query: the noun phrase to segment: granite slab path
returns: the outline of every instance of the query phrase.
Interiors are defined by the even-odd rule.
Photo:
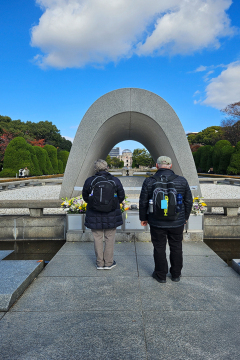
[[[0,352],[2,360],[47,360],[51,359],[66,360],[174,360],[239,359],[240,349],[239,333],[240,313],[240,276],[223,262],[206,244],[200,243],[184,243],[184,266],[180,283],[174,283],[168,275],[166,284],[160,284],[151,277],[153,269],[152,243],[120,243],[115,246],[115,259],[118,266],[110,270],[96,270],[93,243],[66,243],[8,312],[0,312]]]

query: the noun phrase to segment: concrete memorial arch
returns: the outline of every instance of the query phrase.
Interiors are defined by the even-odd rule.
[[[185,176],[193,190],[193,195],[201,195],[198,178],[190,148],[184,130],[178,117],[170,105],[163,99],[159,96],[153,93],[142,89],[134,88],[124,88],[109,92],[101,97],[93,103],[84,116],[78,128],[69,157],[64,176],[60,194],[60,197],[71,197],[79,195],[79,191],[74,190],[74,186],[82,187],[86,178],[94,174],[93,164],[96,159],[101,158],[105,159],[112,148],[118,143],[125,140],[134,140],[139,142],[148,149],[155,161],[160,155],[166,155],[172,158],[173,164],[173,169],[176,174]]]

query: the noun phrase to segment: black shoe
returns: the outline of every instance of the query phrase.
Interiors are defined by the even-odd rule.
[[[175,282],[179,282],[180,280],[180,276],[176,278],[172,277],[171,280]]]
[[[116,266],[116,262],[114,260],[112,264],[113,265],[107,266],[105,266],[104,269],[106,270],[110,270]]]
[[[160,279],[155,272],[155,270],[152,275],[152,277],[160,283],[166,283],[166,280]]]

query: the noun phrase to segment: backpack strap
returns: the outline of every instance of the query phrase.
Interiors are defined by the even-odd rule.
[[[113,181],[114,176],[112,176],[109,172],[108,174],[102,175],[98,175],[98,176],[94,178],[89,187],[89,188],[91,192],[98,181],[107,180],[107,181],[109,180],[114,183],[114,187],[115,187],[114,191],[116,191],[117,187],[117,186],[114,180]]]
[[[174,174],[167,178],[168,181],[171,181],[178,177],[178,175]]]

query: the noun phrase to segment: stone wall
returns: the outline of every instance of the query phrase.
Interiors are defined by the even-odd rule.
[[[220,214],[205,214],[204,217],[204,239],[240,239],[240,216],[228,216]]]
[[[0,241],[28,240],[65,240],[66,236],[66,218],[65,214],[61,215],[44,215],[41,217],[32,217],[28,215],[22,215],[18,216],[10,215],[4,215],[0,216]]]

